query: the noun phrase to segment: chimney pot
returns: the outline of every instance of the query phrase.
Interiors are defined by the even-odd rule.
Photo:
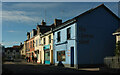
[[[41,25],[45,26],[46,24],[47,23],[43,21],[45,20],[42,20]]]

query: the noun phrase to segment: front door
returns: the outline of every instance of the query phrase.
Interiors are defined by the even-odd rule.
[[[71,47],[71,67],[74,67],[74,47]]]
[[[45,50],[45,64],[50,64],[50,50]]]

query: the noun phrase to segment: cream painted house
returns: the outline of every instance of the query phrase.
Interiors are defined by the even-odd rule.
[[[51,27],[52,26],[46,26],[46,24],[43,20],[41,23],[41,25],[37,25],[37,34],[34,38],[34,43],[35,41],[34,45],[35,49],[35,55],[37,58],[37,63],[41,63],[44,64],[45,63],[44,60],[44,48],[43,50],[44,47],[41,35],[43,36],[46,32],[50,31]]]
[[[27,47],[26,49],[27,45],[27,42],[25,40],[23,46],[21,45],[22,46],[20,52],[21,56],[26,56],[26,51]]]
[[[42,61],[43,56],[42,52],[43,54],[43,46],[41,42],[40,34],[39,34],[37,35],[36,35],[34,39],[35,43],[34,46],[35,44],[34,48],[35,46],[35,55],[37,58],[37,63],[42,63],[43,59]]]
[[[41,36],[42,39],[41,42],[43,45],[43,49],[42,47],[43,51],[42,49],[43,53],[43,56],[45,57],[42,58],[44,62],[44,64],[53,64],[53,34],[52,30],[51,30],[47,32],[42,35]]]

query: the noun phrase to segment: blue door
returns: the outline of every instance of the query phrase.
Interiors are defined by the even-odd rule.
[[[74,47],[71,47],[71,67],[74,67]]]

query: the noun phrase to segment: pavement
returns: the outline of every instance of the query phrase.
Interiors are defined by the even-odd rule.
[[[35,74],[34,75],[38,74],[36,75],[40,74],[38,75],[43,74],[53,74],[53,73],[57,74],[55,73],[60,74],[58,73],[64,74],[62,73],[69,74],[86,74],[84,75],[93,74],[98,74],[96,75],[101,74],[117,74],[115,72],[111,73],[107,71],[104,70],[106,69],[101,70],[101,68],[81,68],[77,69],[71,68],[62,67],[51,65],[46,65],[34,63],[20,62],[4,62],[4,64],[2,66],[2,75],[16,75],[21,74],[19,75],[24,74],[33,74],[31,75]]]
[[[100,71],[100,68],[80,68],[79,70],[91,71]]]

